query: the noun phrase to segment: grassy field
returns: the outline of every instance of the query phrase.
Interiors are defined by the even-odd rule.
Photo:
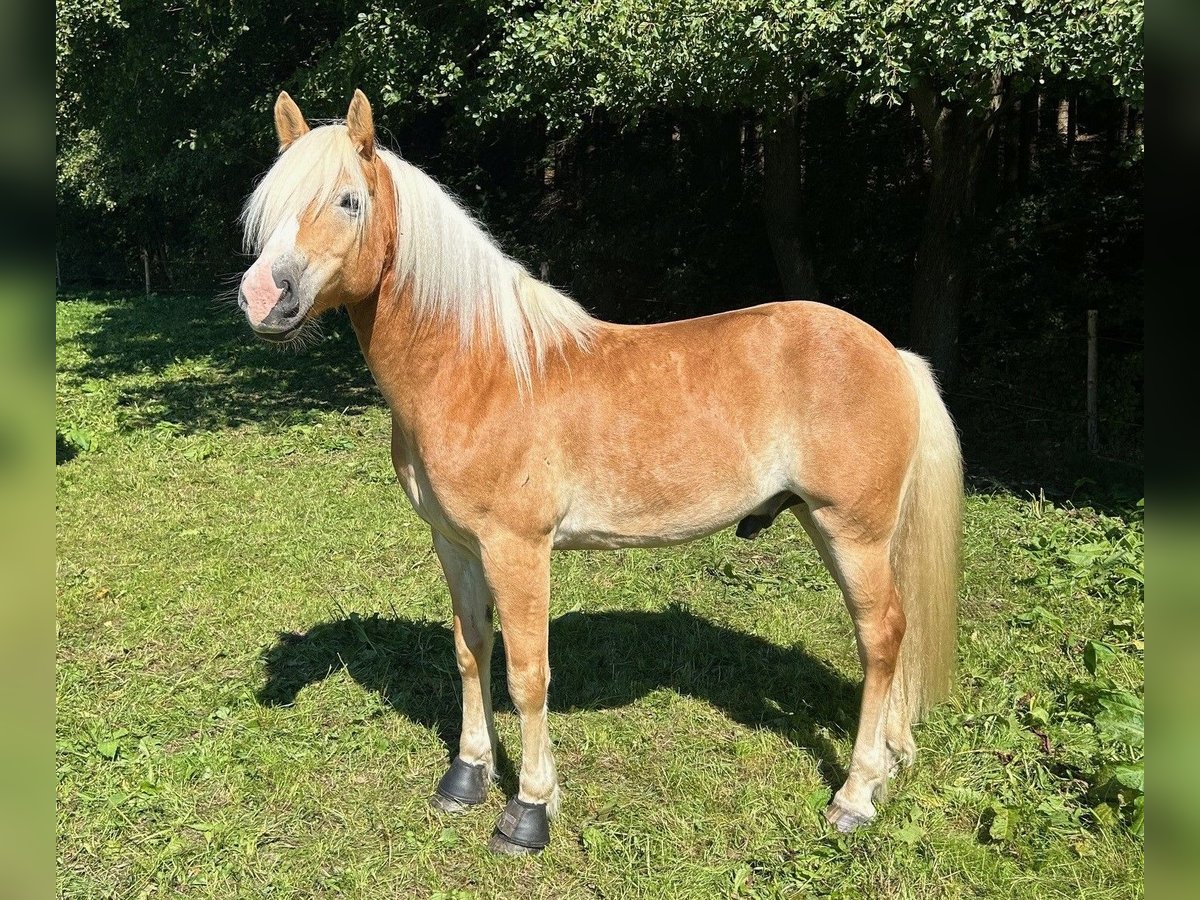
[[[515,780],[511,759],[485,809],[447,819],[426,804],[456,742],[458,692],[447,594],[426,531],[393,481],[388,454],[388,420],[343,319],[332,319],[324,341],[300,356],[255,343],[232,310],[205,299],[62,298],[57,302],[58,878],[61,897],[786,897],[1133,897],[1142,895],[1141,785],[1143,664],[1141,509],[1131,503],[1075,508],[977,486],[968,498],[957,690],[917,731],[918,764],[898,777],[876,823],[850,836],[833,835],[820,817],[849,757],[857,706],[859,669],[841,596],[790,516],[751,543],[726,534],[667,551],[556,555],[552,606],[550,719],[565,800],[551,847],[539,858],[491,858],[484,843]],[[512,753],[520,746],[499,657],[494,663],[500,739]]]

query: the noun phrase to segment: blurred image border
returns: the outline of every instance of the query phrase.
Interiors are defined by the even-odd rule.
[[[48,243],[53,241],[54,193],[51,48],[55,15],[49,5],[7,0],[0,5],[0,146],[0,194],[5,200],[0,218],[0,418],[0,495],[3,499],[0,540],[4,579],[0,597],[0,657],[5,739],[0,742],[0,864],[4,896],[16,898],[51,896],[54,889],[54,673],[55,637],[53,613],[53,481],[41,450],[49,440],[49,372],[44,345],[53,308],[53,264]]]
[[[1154,598],[1148,609],[1148,640],[1154,647],[1155,684],[1150,715],[1155,724],[1153,781],[1165,788],[1154,795],[1146,873],[1152,896],[1190,896],[1200,872],[1194,848],[1200,837],[1200,780],[1197,776],[1196,748],[1200,733],[1200,682],[1198,678],[1196,640],[1200,633],[1200,483],[1194,438],[1196,331],[1196,292],[1196,211],[1200,196],[1200,44],[1200,5],[1184,0],[1170,0],[1159,5],[1150,19],[1146,133],[1153,148],[1147,158],[1147,330],[1154,329],[1157,353],[1146,354],[1153,381],[1164,386],[1155,397],[1154,437],[1147,443],[1157,461],[1146,468],[1151,511],[1147,519],[1150,553],[1148,586]]]

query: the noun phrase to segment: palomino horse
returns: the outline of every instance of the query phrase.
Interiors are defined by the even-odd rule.
[[[344,122],[310,129],[294,101],[282,92],[273,111],[281,153],[244,208],[246,242],[257,258],[242,279],[239,301],[255,333],[277,343],[296,340],[322,311],[345,306],[371,372],[392,412],[392,457],[399,480],[417,513],[427,522],[452,595],[456,652],[464,692],[460,749],[432,798],[437,807],[454,812],[481,803],[493,781],[496,744],[489,678],[495,608],[502,620],[509,688],[522,727],[519,789],[500,817],[489,846],[497,852],[535,852],[546,846],[560,796],[547,722],[548,626],[551,550],[670,546],[738,524],[738,534],[750,538],[787,508],[797,516],[842,590],[854,624],[864,677],[860,721],[847,778],[826,811],[827,820],[843,832],[870,820],[893,767],[916,753],[910,725],[947,689],[954,656],[962,477],[957,435],[926,362],[894,347],[871,326],[837,309],[811,302],[783,302],[668,324],[629,327],[601,322],[504,255],[474,220],[428,176],[376,144],[371,105],[356,91]]]

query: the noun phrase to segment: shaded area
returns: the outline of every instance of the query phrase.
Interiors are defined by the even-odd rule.
[[[1008,494],[1030,501],[1044,499],[1054,504],[1093,509],[1106,515],[1124,518],[1138,515],[1138,503],[1144,496],[1143,471],[1139,466],[1113,459],[1099,459],[1082,452],[1064,455],[1042,466],[1033,461],[1022,467],[1014,460],[991,465],[986,461],[974,465],[968,455],[966,490],[968,494]],[[970,448],[964,439],[964,454],[970,454]]]
[[[78,447],[67,439],[61,431],[56,430],[56,465],[61,465],[74,459],[78,454]]]
[[[236,306],[193,295],[111,300],[74,339],[88,359],[70,374],[80,381],[150,375],[152,384],[121,384],[117,419],[125,431],[155,426],[159,422],[173,422],[186,434],[254,423],[270,425],[289,424],[317,412],[358,413],[381,402],[345,313],[338,311],[322,318],[324,337],[303,351],[268,344],[254,337]]]
[[[769,728],[815,754],[824,778],[835,787],[845,778],[837,752],[822,730],[850,733],[858,713],[859,687],[799,646],[780,647],[762,638],[716,624],[673,604],[663,612],[566,613],[550,624],[551,711],[617,709],[663,687],[710,703],[738,723],[755,728]],[[437,731],[452,757],[457,750],[460,709],[452,630],[442,624],[399,618],[352,616],[316,625],[304,634],[284,633],[264,654],[266,680],[258,695],[262,705],[292,705],[301,690],[343,669],[366,689],[377,692],[390,707],[415,722]],[[508,703],[501,640],[493,659],[494,697],[498,706]],[[516,787],[513,772],[502,759],[499,766],[505,787]]]

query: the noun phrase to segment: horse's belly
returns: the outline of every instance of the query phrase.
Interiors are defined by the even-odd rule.
[[[605,549],[670,546],[705,536],[737,523],[783,490],[789,489],[790,458],[771,429],[764,428],[762,435],[748,437],[719,423],[693,430],[647,422],[639,432],[614,440],[594,442],[599,448],[563,487],[569,502],[555,534],[554,547],[564,549]]]
[[[573,527],[561,528],[555,533],[554,549],[565,550],[587,550],[664,547],[682,543],[714,533],[732,524],[737,519],[731,521],[679,524],[672,527],[639,529],[594,523],[591,527]]]
[[[756,493],[746,496],[718,498],[678,498],[648,507],[638,504],[623,504],[610,498],[593,503],[575,503],[555,531],[554,548],[575,550],[664,547],[682,543],[712,534],[738,522],[760,503]]]

